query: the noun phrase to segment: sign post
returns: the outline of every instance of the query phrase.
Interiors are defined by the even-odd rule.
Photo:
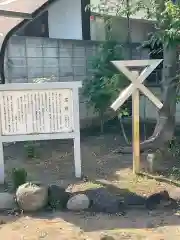
[[[139,173],[140,171],[140,131],[139,127],[140,109],[140,90],[157,108],[161,109],[163,105],[159,99],[145,86],[143,84],[144,81],[152,72],[163,60],[162,59],[159,59],[155,60],[141,60],[119,61],[112,61],[112,62],[116,67],[116,68],[124,74],[132,83],[126,88],[122,91],[121,92],[119,96],[111,106],[115,111],[122,106],[127,99],[132,95],[132,109],[133,117],[132,121],[133,129],[133,172],[135,173]],[[143,71],[139,74],[139,72],[129,70],[128,67],[145,67]]]
[[[133,127],[132,125],[133,133],[133,150],[134,148],[133,155],[133,172],[136,173],[140,167],[140,135],[139,126],[139,122],[140,108],[139,110],[140,102],[140,96],[138,88],[137,90],[136,88],[132,94],[132,105],[133,123]],[[137,78],[139,74],[139,73],[134,71],[134,74]]]

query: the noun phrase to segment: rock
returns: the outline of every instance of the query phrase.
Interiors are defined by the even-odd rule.
[[[0,225],[3,225],[7,223],[3,220],[0,220]]]
[[[46,187],[39,184],[35,184],[28,182],[30,183],[26,183],[18,187],[17,191],[16,192],[16,200],[18,205],[22,210],[27,211],[37,211],[41,209],[47,204],[48,196],[48,190]]]
[[[104,236],[99,239],[101,240],[116,240],[111,236]]]
[[[67,191],[63,188],[56,185],[51,185],[50,187],[49,185],[48,192],[48,206],[49,206],[54,209],[65,209],[68,201],[70,197],[70,193],[66,192]]]
[[[177,201],[178,202],[180,202],[180,188],[176,188],[174,189],[170,192],[169,193],[170,198],[171,198]]]
[[[146,226],[146,228],[154,228],[155,226],[155,224],[151,221],[147,221]]]
[[[89,198],[84,194],[78,194],[73,196],[68,200],[67,205],[67,209],[75,211],[88,209],[88,208],[90,204]]]
[[[0,210],[8,210],[16,208],[16,203],[14,197],[15,196],[11,194],[6,192],[2,192],[1,194],[0,192]]]
[[[150,169],[148,169],[150,173],[153,173],[154,171],[154,162],[156,159],[156,154],[154,153],[149,153],[147,156],[147,161],[149,168]]]
[[[124,212],[124,205],[119,198],[115,195],[109,192],[104,188],[99,188],[97,189],[92,189],[85,191],[85,193],[88,197],[92,203],[91,210],[94,212],[102,212],[112,214],[123,212]]]
[[[180,211],[176,211],[174,214],[174,215],[179,217],[180,215]]]
[[[179,205],[178,201],[177,201],[174,199],[170,198],[169,203],[169,204],[165,206],[167,209],[178,209],[179,207]]]
[[[126,205],[127,207],[128,205],[128,209],[129,208],[133,207],[131,208],[145,207],[146,199],[146,197],[134,194],[135,193],[128,193],[130,194],[126,194],[128,195],[124,197],[124,201]]]

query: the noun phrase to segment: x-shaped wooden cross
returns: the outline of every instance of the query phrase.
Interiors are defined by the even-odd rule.
[[[149,76],[152,72],[162,61],[162,59],[158,60],[140,60],[120,61],[112,61],[112,62],[116,67],[116,68],[124,74],[132,83],[125,89],[121,92],[119,96],[116,100],[111,106],[115,111],[124,104],[124,103],[133,93],[136,89],[138,89],[146,96],[160,109],[163,105],[160,101],[147,87],[143,85],[144,80]],[[142,71],[140,75],[138,73],[138,75],[128,69],[127,67],[142,67],[145,66],[145,69]]]
[[[145,86],[143,84],[144,81],[152,72],[162,61],[162,59],[157,59],[159,60],[141,60],[119,61],[112,61],[112,62],[116,67],[116,68],[124,74],[132,83],[126,88],[121,92],[119,96],[111,106],[115,111],[122,106],[127,99],[132,95],[132,106],[133,120],[132,118],[133,124],[133,172],[137,174],[140,170],[140,143],[139,120],[139,108],[140,102],[139,91],[140,91],[156,106],[160,109],[163,105],[159,99]],[[131,71],[127,68],[130,67],[145,67],[145,68],[140,74],[136,71]]]

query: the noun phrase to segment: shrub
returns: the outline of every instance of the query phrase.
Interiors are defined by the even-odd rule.
[[[12,171],[12,178],[14,190],[15,190],[21,185],[25,183],[26,183],[27,177],[27,173],[25,169],[23,168],[14,168]]]
[[[38,153],[37,149],[38,145],[37,143],[33,141],[28,141],[30,142],[26,142],[24,145],[25,151],[26,149],[26,154],[28,158],[36,158],[38,157]]]
[[[116,99],[121,89],[123,89],[127,82],[126,77],[119,72],[112,63],[111,61],[116,60],[123,60],[122,53],[122,47],[117,42],[113,41],[105,41],[100,47],[95,57],[91,58],[91,70],[92,74],[88,78],[84,80],[83,85],[83,94],[86,99],[88,104],[94,108],[94,111],[98,113],[101,120],[101,131],[103,132],[104,115],[110,106],[112,102]]]

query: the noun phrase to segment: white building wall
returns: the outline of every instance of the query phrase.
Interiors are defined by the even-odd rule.
[[[91,39],[91,40],[98,41],[104,41],[106,39],[105,24],[103,19],[99,17],[95,16],[97,17],[94,16],[94,20],[91,20],[90,23]]]
[[[132,42],[134,43],[146,41],[148,37],[148,33],[152,32],[153,30],[153,26],[152,24],[147,22],[148,21],[137,20],[133,19],[135,20],[131,20],[131,34]],[[114,18],[112,24],[112,37],[113,39],[121,42],[125,42],[127,39],[127,23],[126,19],[120,19]],[[106,36],[105,31],[105,24],[102,18],[97,16],[95,16],[94,20],[91,21],[91,39],[94,40],[101,41],[105,40]]]
[[[48,15],[49,21],[48,19],[49,29],[49,36],[50,38],[63,39],[71,39],[82,40],[82,29],[81,8],[81,0],[59,0],[49,7],[48,11]]]

